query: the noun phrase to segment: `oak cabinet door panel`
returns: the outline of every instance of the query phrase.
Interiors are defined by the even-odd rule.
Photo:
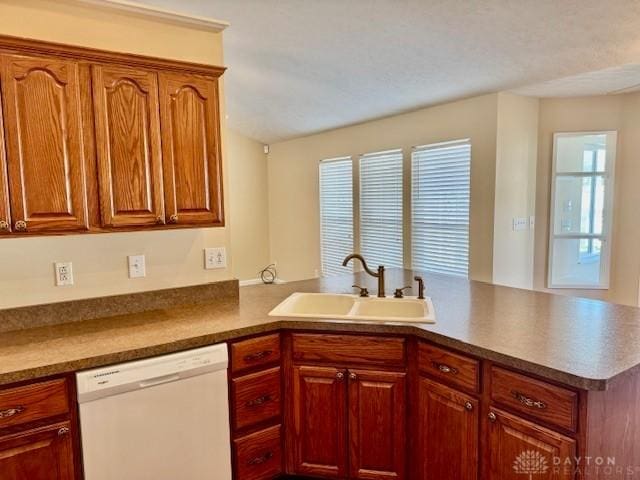
[[[347,471],[346,428],[346,375],[343,370],[327,367],[296,366],[293,370],[294,438],[295,452],[295,469],[297,474],[335,478],[345,478]]]
[[[54,59],[7,55],[2,57],[2,90],[4,106],[10,202],[15,232],[71,231],[88,229],[85,169],[80,108],[79,67],[76,62]]]
[[[5,480],[75,480],[72,440],[69,421],[31,430],[10,436],[0,437],[0,479]]]
[[[479,403],[477,399],[446,386],[436,383],[425,378],[420,378],[419,397],[417,457],[421,464],[420,480],[477,480],[478,476],[479,420]]]
[[[166,214],[169,223],[223,225],[223,207],[219,107],[218,83],[217,79],[177,73],[161,73],[159,77],[165,197]]]
[[[0,235],[11,233],[11,224],[9,204],[8,179],[6,174],[7,170],[6,157],[3,115],[2,100],[0,94]],[[0,90],[1,88],[1,75],[0,77]]]
[[[538,480],[569,480],[575,478],[575,473],[571,465],[572,460],[575,456],[575,440],[533,423],[496,409],[491,409],[489,424],[489,469],[488,478],[504,480],[518,480],[529,476]],[[560,459],[560,466],[556,466],[555,458]]]
[[[349,432],[350,478],[368,480],[401,480],[405,478],[405,470],[406,420],[405,416],[406,402],[405,373],[349,369]]]
[[[164,218],[158,92],[157,75],[153,72],[130,68],[95,65],[92,69],[100,203],[102,224],[107,227],[124,227],[161,224],[165,222]]]

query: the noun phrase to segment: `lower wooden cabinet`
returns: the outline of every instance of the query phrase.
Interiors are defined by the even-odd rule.
[[[235,469],[237,479],[248,480],[271,480],[279,477],[282,471],[281,430],[281,426],[278,425],[238,438],[234,440]]]
[[[575,440],[553,431],[500,410],[492,408],[489,414],[488,442],[487,447],[487,467],[486,478],[490,479],[511,480],[520,480],[528,476],[537,480],[569,480],[576,477],[572,467],[566,465],[565,460],[575,458],[576,447]],[[553,463],[556,458],[561,459],[562,466],[558,467]]]
[[[297,366],[293,370],[292,388],[293,416],[294,420],[292,445],[295,450],[295,470],[297,474],[335,478],[347,476],[347,465],[346,394],[346,370],[331,367]]]
[[[475,398],[422,377],[419,382],[417,444],[417,454],[420,480],[477,480],[478,476],[479,412],[479,402]]]
[[[72,436],[70,422],[59,423],[14,434],[0,437],[0,479],[7,480],[75,480],[75,475]]]

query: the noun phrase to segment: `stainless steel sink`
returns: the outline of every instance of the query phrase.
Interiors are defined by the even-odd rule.
[[[390,322],[435,323],[435,314],[433,305],[429,296],[423,300],[414,297],[407,297],[400,299],[394,298],[360,297],[356,295],[348,294],[313,293],[294,293],[282,302],[268,314],[271,316],[330,319],[339,319]]]

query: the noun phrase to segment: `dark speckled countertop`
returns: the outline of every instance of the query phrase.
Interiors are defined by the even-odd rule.
[[[640,366],[640,309],[591,300],[509,288],[426,273],[427,294],[432,298],[437,318],[436,325],[275,318],[267,313],[292,292],[351,292],[354,281],[368,286],[375,292],[375,279],[358,274],[345,276],[296,282],[279,285],[260,285],[241,288],[239,302],[229,299],[195,305],[160,309],[0,333],[0,384],[4,384],[157,355],[202,346],[248,335],[284,328],[378,333],[411,334],[444,345],[579,388],[591,390],[604,390],[616,378],[634,372]],[[413,272],[399,269],[387,271],[387,291],[412,283]]]

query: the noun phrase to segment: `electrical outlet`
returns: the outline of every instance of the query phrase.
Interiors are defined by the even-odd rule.
[[[72,262],[54,262],[55,282],[56,286],[70,286],[74,284],[72,266]]]
[[[211,248],[204,248],[205,264],[205,269],[219,269],[226,268],[227,264],[226,253],[225,247],[215,247]]]
[[[146,276],[145,255],[133,255],[128,257],[128,262],[129,278],[139,278]]]

